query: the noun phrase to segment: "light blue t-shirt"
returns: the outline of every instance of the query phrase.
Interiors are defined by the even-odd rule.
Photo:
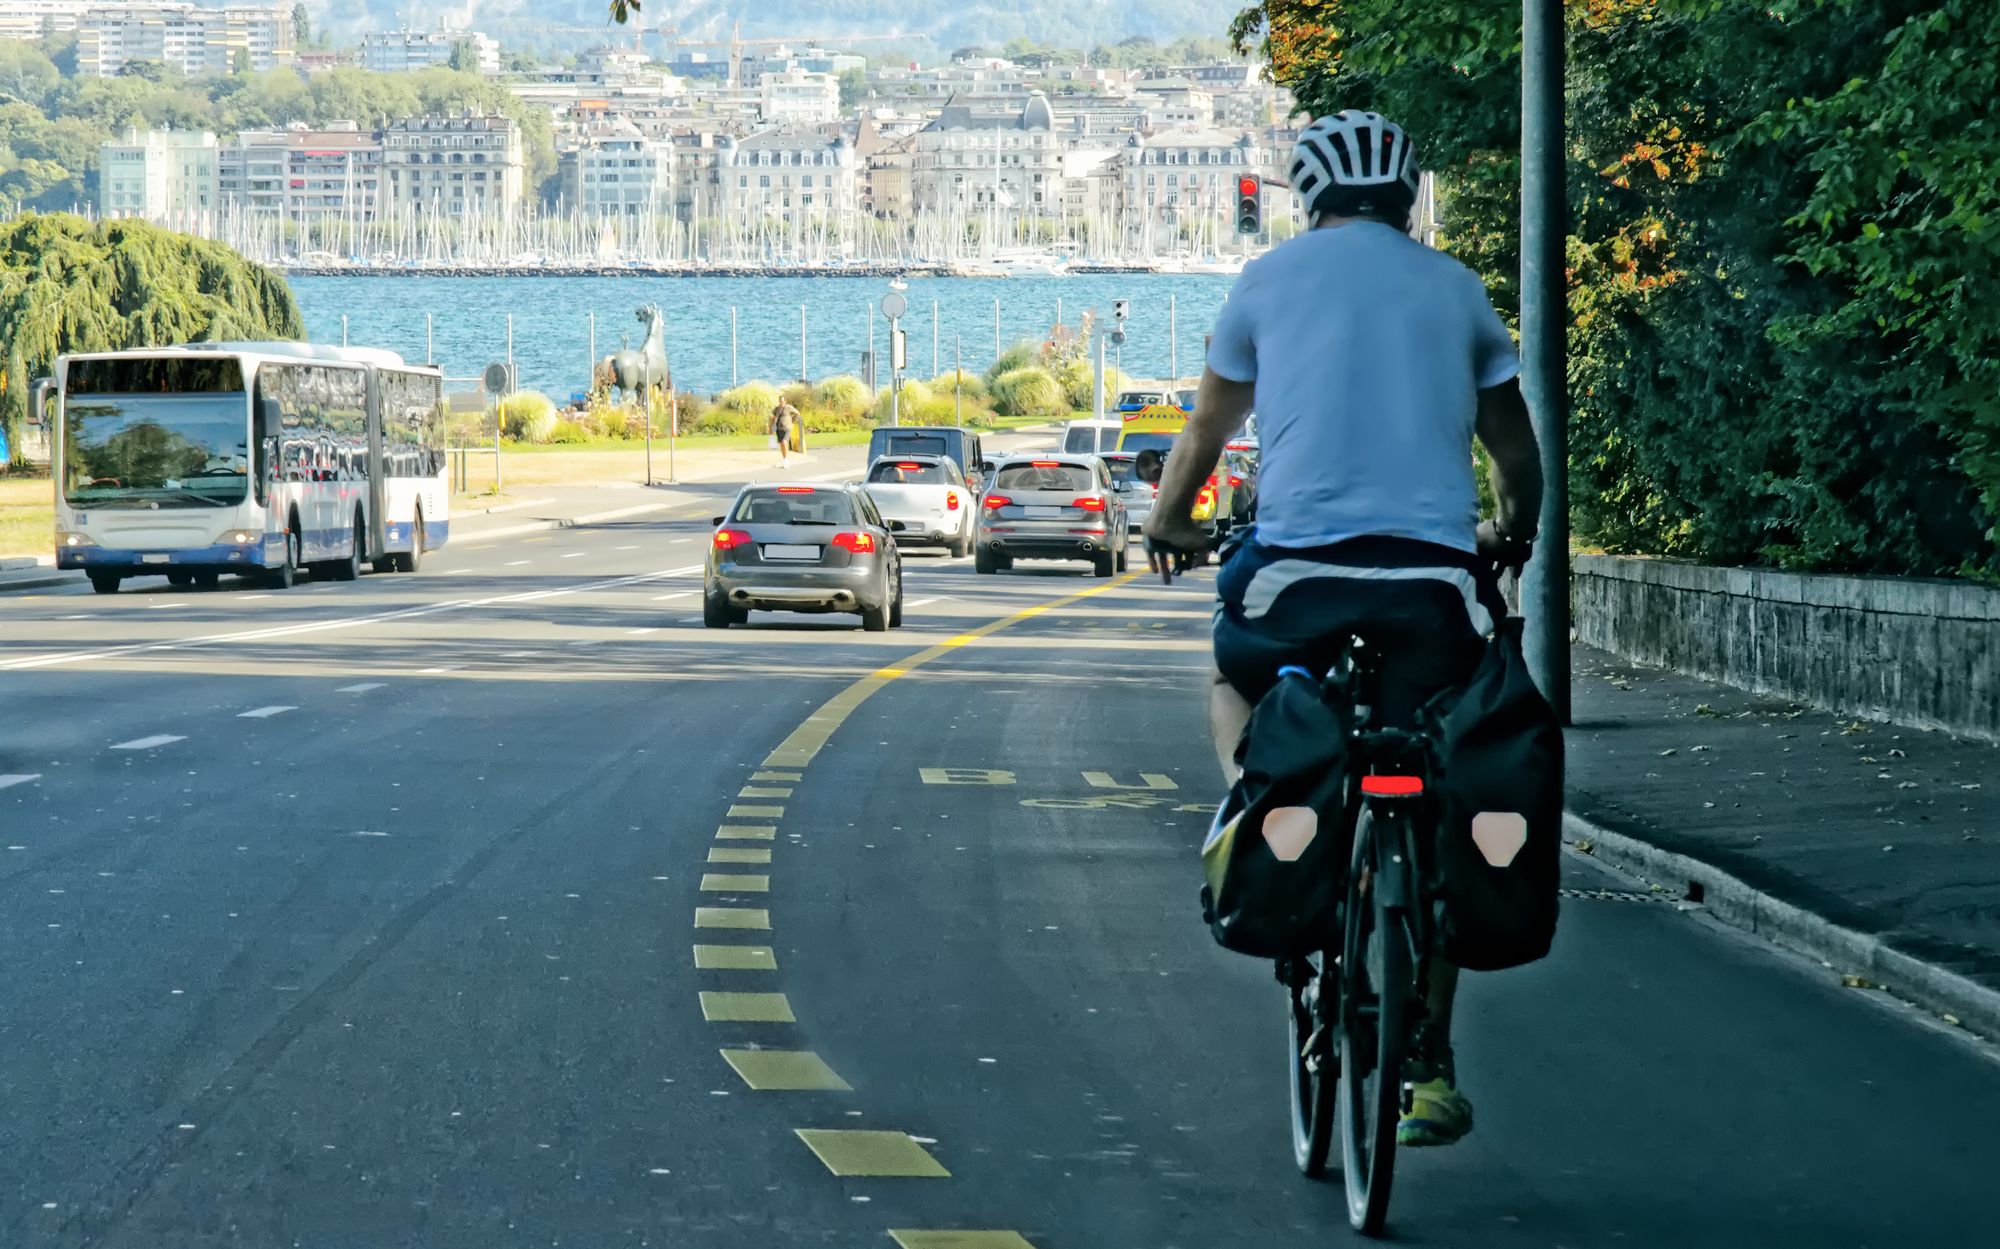
[[[1472,450],[1478,390],[1500,385],[1519,374],[1518,354],[1480,279],[1461,263],[1381,223],[1359,221],[1303,233],[1245,266],[1212,332],[1207,365],[1224,379],[1253,383],[1261,450],[1257,539],[1265,545],[1301,549],[1368,535],[1397,536],[1473,552],[1478,517]]]

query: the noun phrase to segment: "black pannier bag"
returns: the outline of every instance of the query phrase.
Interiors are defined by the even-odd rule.
[[[1257,705],[1235,755],[1242,772],[1212,824],[1201,851],[1207,883],[1201,892],[1203,915],[1216,942],[1229,950],[1258,957],[1288,958],[1338,946],[1337,912],[1344,890],[1350,850],[1344,813],[1352,709],[1326,701],[1319,682],[1301,669],[1289,669]]]
[[[1423,724],[1438,746],[1438,764],[1431,781],[1431,801],[1438,818],[1438,867],[1444,895],[1440,921],[1445,958],[1468,970],[1499,970],[1535,961],[1549,953],[1557,924],[1560,838],[1564,788],[1564,747],[1559,719],[1529,675],[1521,645],[1522,618],[1510,616],[1500,624],[1475,674],[1465,686],[1437,694],[1422,711]]]

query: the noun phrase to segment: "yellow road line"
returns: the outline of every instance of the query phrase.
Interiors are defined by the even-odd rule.
[[[816,1053],[800,1051],[752,1050],[726,1050],[721,1051],[723,1057],[751,1089],[761,1091],[851,1091],[851,1086],[829,1067]]]
[[[949,639],[897,662],[851,684],[825,703],[767,756],[762,765],[767,768],[802,769],[808,765],[850,714],[885,684],[958,649],[1044,612],[1066,606],[1131,583],[1138,574],[1129,574],[1118,579],[1044,604],[1026,608]]]
[[[765,874],[741,874],[707,873],[701,878],[700,890],[704,892],[735,893],[769,893],[769,876]]]
[[[717,840],[753,840],[772,841],[775,837],[775,826],[757,826],[725,825],[718,828]]]
[[[767,770],[754,773],[751,777],[751,781],[796,782],[802,779],[802,773],[795,771],[772,771]]]
[[[1017,1232],[1009,1230],[939,1230],[893,1229],[888,1233],[901,1249],[1034,1249],[1033,1245]]]
[[[754,805],[738,805],[729,806],[725,815],[730,818],[755,818],[774,819],[783,818],[784,806]]]
[[[768,946],[698,944],[693,947],[695,967],[702,970],[776,970],[774,950]]]
[[[835,1176],[945,1178],[951,1173],[906,1133],[886,1131],[795,1129],[796,1134]]]
[[[696,907],[694,927],[701,928],[756,930],[770,930],[769,910],[759,908],[714,907]]]
[[[747,786],[739,790],[738,797],[758,799],[788,798],[792,796],[794,790],[789,787],[755,786]]]
[[[750,864],[769,864],[772,859],[772,849],[767,847],[736,847],[718,846],[710,849],[706,860],[711,863]]]
[[[789,1023],[797,1022],[786,996],[781,993],[700,991],[699,998],[704,1019],[711,1022],[759,1022]]]

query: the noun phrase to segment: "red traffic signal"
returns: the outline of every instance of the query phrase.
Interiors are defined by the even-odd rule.
[[[1241,236],[1254,236],[1262,233],[1263,225],[1261,178],[1251,174],[1239,175],[1237,190],[1236,219],[1237,233]]]
[[[1246,175],[1239,178],[1238,189],[1239,195],[1247,197],[1258,194],[1260,189],[1260,181],[1256,176]]]

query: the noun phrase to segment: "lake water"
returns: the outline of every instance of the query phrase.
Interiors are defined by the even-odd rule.
[[[874,278],[435,277],[395,276],[298,276],[291,279],[312,341],[339,344],[343,314],[350,344],[390,348],[417,362],[426,359],[426,313],[432,314],[432,350],[449,377],[474,378],[488,363],[507,359],[509,313],[513,315],[513,352],[522,385],[562,400],[586,388],[591,355],[590,314],[595,313],[597,357],[639,342],[644,330],[633,314],[641,304],[658,303],[666,317],[669,356],[678,386],[711,393],[731,385],[731,307],[736,308],[736,369],[741,380],[790,380],[800,376],[800,311],[806,309],[806,366],[812,378],[860,371],[862,353],[869,347],[871,316],[889,284]],[[1178,367],[1183,376],[1200,373],[1203,341],[1234,279],[1228,276],[1138,274],[996,279],[908,278],[904,319],[911,375],[926,378],[952,367],[955,347],[962,344],[964,368],[983,372],[995,354],[995,300],[1002,344],[1046,337],[1059,315],[1071,326],[1092,306],[1108,320],[1114,298],[1131,301],[1121,365],[1130,376],[1166,377],[1170,362],[1170,297],[1177,313]],[[877,314],[873,319],[879,381],[887,378],[888,324]],[[937,356],[933,368],[932,301],[937,305]]]

